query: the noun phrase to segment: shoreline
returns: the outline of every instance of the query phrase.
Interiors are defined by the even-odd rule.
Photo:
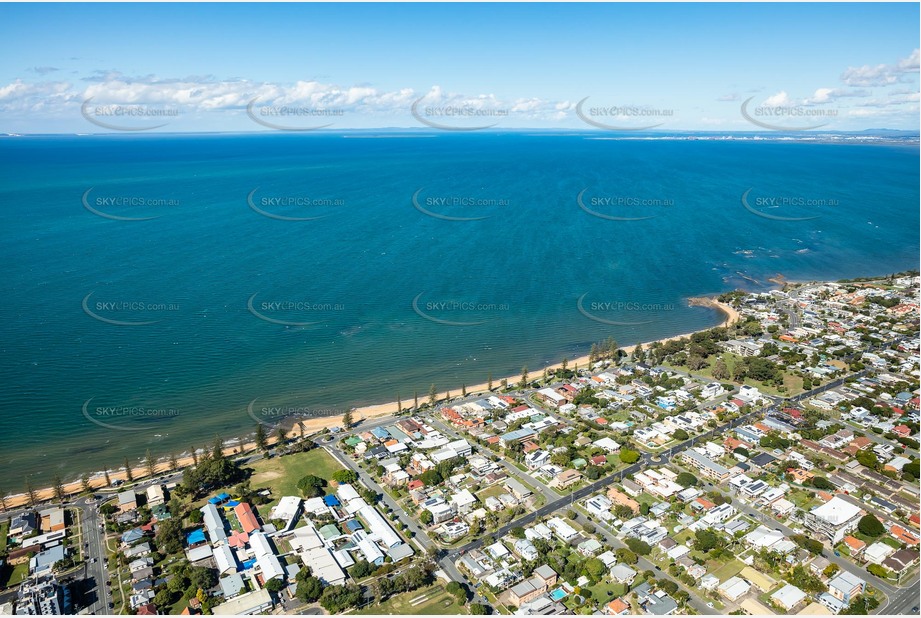
[[[688,337],[696,333],[737,323],[741,316],[733,307],[717,300],[711,295],[687,298],[688,306],[699,306],[714,309],[726,316],[720,324],[703,329],[619,348],[625,354],[630,355],[639,344],[647,348],[654,343],[664,343]],[[294,419],[294,426],[285,429],[286,440],[300,435],[299,424],[303,426],[305,435],[316,433],[341,422],[341,417],[330,416],[310,419]],[[392,415],[398,412],[398,405],[396,401],[386,403],[366,405],[352,409],[353,423]],[[257,450],[251,435],[227,439],[223,451],[225,456],[238,456]],[[5,496],[7,506],[4,512],[27,506],[29,497],[24,493]],[[105,484],[105,471],[88,473],[90,486],[93,491],[106,488],[117,489]],[[65,496],[72,497],[83,493],[81,480],[63,482]],[[53,487],[34,489],[37,503],[55,499]],[[154,467],[155,475],[171,472],[169,458],[157,458]],[[134,483],[149,477],[146,465],[132,466],[131,471]],[[192,454],[183,454],[177,461],[176,473],[194,464]],[[487,381],[466,388],[468,395],[490,393]],[[589,363],[589,354],[567,361],[570,367],[587,367]],[[127,480],[127,472],[121,468],[109,472],[110,481]],[[493,380],[494,391],[505,378],[511,385],[520,380],[520,375],[502,377]],[[436,404],[447,398],[449,390],[436,393]],[[268,433],[266,442],[271,445],[277,443],[273,430]],[[562,361],[545,368],[550,371],[562,368]],[[453,391],[455,397],[460,394],[460,386]],[[544,367],[533,375],[543,374]],[[403,409],[407,408],[407,402],[403,401]],[[423,400],[428,401],[428,395]]]

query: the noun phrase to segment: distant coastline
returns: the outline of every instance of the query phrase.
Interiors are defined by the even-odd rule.
[[[628,355],[639,345],[646,347],[654,343],[664,343],[688,337],[696,332],[702,332],[713,328],[735,324],[740,318],[740,314],[731,306],[709,295],[687,298],[688,306],[699,306],[714,309],[724,314],[725,318],[720,324],[696,331],[684,333],[620,348],[622,352]],[[285,429],[287,440],[300,435],[299,425],[303,426],[305,436],[317,433],[326,428],[339,425],[341,421],[341,416],[328,416],[309,419],[292,419],[294,426]],[[398,412],[398,401],[352,408],[353,422],[367,420],[392,415]],[[256,451],[256,446],[251,434],[224,441],[224,455],[237,456]],[[26,493],[6,496],[7,511],[26,506],[29,500]],[[94,491],[106,488],[105,472],[98,471],[89,475],[89,484]],[[65,496],[76,496],[82,493],[82,480],[66,481],[63,484]],[[38,502],[54,499],[54,488],[47,487],[34,490]],[[161,457],[156,461],[155,470],[156,475],[171,472],[169,458]],[[131,475],[135,482],[149,477],[146,465],[131,468]],[[177,472],[194,464],[194,459],[190,453],[177,458]],[[469,395],[489,392],[487,381],[466,388]],[[588,367],[590,360],[589,354],[567,361],[569,366]],[[119,469],[108,472],[110,480],[127,480],[126,470]],[[505,378],[512,385],[520,379],[519,374],[493,380],[494,392]],[[446,400],[452,389],[436,393],[436,403]],[[278,441],[273,431],[271,436],[267,436],[267,442],[272,445]],[[562,361],[546,368],[551,371],[562,368]],[[460,391],[460,385],[453,390],[455,397]],[[403,409],[407,408],[407,402],[403,402]]]

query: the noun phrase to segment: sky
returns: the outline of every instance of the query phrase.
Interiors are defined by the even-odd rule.
[[[90,133],[120,131],[248,131],[385,128],[466,130],[484,128],[729,131],[919,129],[919,7],[918,3],[662,4],[51,4],[0,4],[0,133]]]

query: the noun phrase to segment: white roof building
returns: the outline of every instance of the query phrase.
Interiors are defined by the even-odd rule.
[[[249,542],[265,581],[272,579],[284,577],[285,572],[273,550],[269,541],[263,532],[258,531],[252,533],[249,538]]]
[[[770,599],[785,609],[790,610],[806,599],[807,595],[801,590],[795,586],[788,584],[770,596]]]
[[[563,541],[567,542],[576,537],[578,533],[577,531],[564,521],[558,517],[555,517],[547,521],[547,526]]]
[[[471,506],[477,502],[477,499],[467,488],[451,496],[451,501],[455,506],[459,512],[466,512]]]
[[[603,449],[608,452],[615,452],[619,450],[620,446],[617,442],[612,439],[608,437],[604,437],[596,440],[592,443],[593,445]]]
[[[270,592],[264,588],[262,588],[236,597],[212,608],[213,615],[253,615],[262,613],[272,608],[273,604]]]
[[[342,484],[337,487],[336,493],[339,499],[343,503],[347,503],[354,499],[358,499],[360,496],[357,490],[350,484]]]
[[[230,547],[226,544],[215,547],[213,553],[219,575],[225,575],[229,573],[236,573],[238,569],[237,561]]]
[[[203,544],[193,548],[186,550],[186,556],[189,562],[193,563],[202,560],[204,560],[213,556],[213,551],[211,546],[207,544]]]
[[[359,511],[358,515],[365,521],[369,528],[370,536],[381,543],[384,547],[388,548],[403,542],[399,536],[377,511],[373,506],[366,506]]]
[[[718,588],[718,591],[726,598],[732,601],[736,600],[747,594],[751,587],[749,583],[737,576],[735,576],[723,582]]]
[[[846,533],[854,529],[860,516],[861,508],[839,497],[835,496],[830,501],[811,510],[806,516],[804,522],[806,527],[826,537],[834,543],[841,541]]]
[[[300,557],[304,564],[311,569],[311,573],[327,586],[332,585],[343,585],[346,579],[346,576],[335,556],[325,547],[317,547],[301,552]]]
[[[208,536],[213,545],[219,544],[227,540],[227,536],[225,531],[223,519],[215,505],[207,502],[201,509]]]
[[[331,513],[330,508],[325,503],[323,497],[316,497],[304,500],[303,507],[305,512],[315,515],[322,515]]]
[[[863,555],[865,560],[869,563],[874,564],[879,564],[896,551],[896,549],[882,542],[876,542],[866,548]]]
[[[289,522],[297,516],[302,500],[296,496],[283,496],[280,500],[278,504],[272,508],[270,518],[277,519]]]

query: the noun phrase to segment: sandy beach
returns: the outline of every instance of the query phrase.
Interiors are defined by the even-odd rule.
[[[387,403],[365,406],[352,410],[353,422],[396,414],[398,410],[397,401]],[[731,306],[708,297],[696,297],[688,300],[690,305],[714,308],[725,314],[726,318],[719,326],[732,325],[740,319],[740,314]],[[306,434],[316,433],[328,427],[341,425],[341,417],[324,417],[300,420]],[[224,454],[230,456],[255,451],[257,447],[250,437],[224,447]],[[28,499],[24,493],[6,497],[7,510],[27,505]],[[90,485],[94,490],[106,487],[104,473],[98,472],[90,476]],[[65,495],[76,495],[82,491],[81,481],[64,483]],[[488,392],[488,381],[467,387],[468,396]],[[589,356],[585,355],[568,361],[569,367],[585,368],[589,366]],[[44,488],[34,491],[39,501],[52,499],[54,495],[53,488]],[[136,481],[150,475],[145,465],[132,468],[132,476]],[[160,459],[155,466],[155,474],[161,474],[171,470],[168,459]],[[453,397],[459,396],[462,389],[458,387],[449,391],[440,392],[435,396],[439,402],[445,400],[450,392]],[[177,458],[179,470],[194,464],[191,456]],[[126,480],[125,470],[109,471],[110,480]],[[690,332],[657,340],[662,343],[688,337],[694,333]],[[296,425],[287,432],[288,437],[300,436],[300,429]],[[509,384],[518,383],[521,375],[505,376]],[[628,356],[637,346],[633,345],[621,348]],[[500,387],[503,377],[492,380],[494,389]],[[274,444],[277,439],[273,433],[267,437],[268,444]],[[562,362],[546,367],[553,370],[562,368]],[[536,377],[544,372],[542,368],[531,373],[532,377]],[[412,400],[402,401],[404,409],[412,405]],[[655,341],[640,344],[647,348]],[[428,403],[428,394],[419,400]]]

